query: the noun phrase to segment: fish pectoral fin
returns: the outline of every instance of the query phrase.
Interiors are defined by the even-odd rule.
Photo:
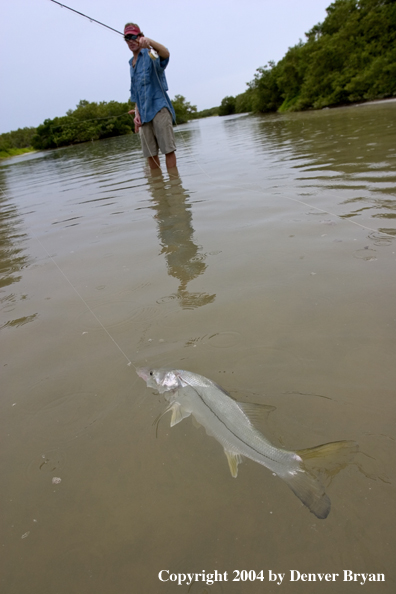
[[[167,407],[166,410],[161,413],[156,418],[153,422],[153,425],[156,425],[156,439],[158,436],[158,429],[159,423],[163,416],[168,412],[173,409],[173,405]]]
[[[191,415],[191,411],[187,411],[177,402],[176,402],[168,409],[172,411],[172,415],[170,424],[171,428],[180,422],[185,418]]]
[[[153,425],[156,425],[156,438],[158,435],[158,426],[160,421],[164,415],[170,411],[172,411],[172,415],[170,425],[172,427],[190,415],[191,413],[185,410],[178,402],[174,402],[169,406],[154,420]]]
[[[277,409],[275,407],[270,405],[254,403],[243,403],[238,401],[238,404],[253,425],[261,422],[266,421],[270,413]]]
[[[224,449],[228,462],[230,470],[232,477],[236,478],[238,473],[238,464],[242,462],[242,457],[240,454],[236,454],[233,452]]]

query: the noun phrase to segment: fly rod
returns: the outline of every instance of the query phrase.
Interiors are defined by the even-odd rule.
[[[85,14],[58,2],[55,0],[49,0],[63,8],[65,8],[87,19],[111,30],[121,35],[123,35],[123,33],[101,22],[86,15]]]
[[[123,33],[97,20],[92,18],[85,14],[67,6],[55,0],[49,0],[63,8],[65,8],[87,19],[115,32],[118,34],[122,35],[124,37]],[[149,55],[152,59],[156,59],[157,55],[154,49],[150,46],[150,50]]]

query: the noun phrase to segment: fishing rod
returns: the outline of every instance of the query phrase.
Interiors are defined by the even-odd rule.
[[[68,6],[61,3],[56,0],[49,0],[56,4],[62,8],[65,8],[81,16],[106,28],[123,36],[124,38],[124,33],[121,32],[87,15]],[[154,49],[150,45],[150,50],[149,55],[151,59],[156,60],[157,54]],[[89,118],[94,120],[101,119],[110,119],[108,118]],[[162,87],[161,81],[159,80],[157,71],[155,71],[161,87]],[[118,116],[110,116],[110,118],[115,117],[120,117]],[[120,115],[125,115],[124,113]]]
[[[106,28],[123,36],[123,38],[125,34],[87,15],[68,6],[61,3],[56,0],[49,0],[56,4],[62,8],[65,8],[81,16]],[[158,56],[157,52],[150,46],[149,55],[151,59],[155,60]],[[158,76],[157,69],[155,72],[163,93],[164,93],[161,82]],[[107,117],[102,119],[108,119]],[[99,119],[97,118],[91,118],[94,119]],[[114,116],[117,117],[119,116]]]
[[[98,24],[123,36],[124,38],[124,33],[121,32],[97,20],[92,18],[85,14],[67,6],[61,3],[56,0],[49,0],[51,1],[59,6],[63,8],[65,8],[89,20]],[[154,49],[150,46],[150,52],[149,54],[152,59],[156,59],[157,55]]]
[[[49,0],[63,8],[65,8],[87,19],[111,30],[123,36],[125,35],[121,32],[97,20],[92,18],[85,14],[67,6],[55,0]]]

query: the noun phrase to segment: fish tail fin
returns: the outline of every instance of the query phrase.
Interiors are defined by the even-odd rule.
[[[293,471],[281,477],[287,484],[295,494],[310,511],[319,519],[325,519],[329,514],[331,506],[331,502],[325,491],[325,488],[319,479],[306,470],[301,469],[299,470]]]
[[[311,448],[300,450],[296,452],[303,460],[303,464],[305,469],[319,477],[325,486],[329,486],[333,478],[343,469],[351,463],[354,457],[359,452],[359,446],[355,441],[349,440],[343,440],[324,444]]]
[[[308,508],[314,515],[320,519],[324,519],[328,516],[331,507],[331,503],[329,498],[325,491],[326,488],[337,473],[349,464],[358,450],[358,445],[352,441],[340,441],[325,444],[311,448],[297,451],[296,453],[302,460],[301,468],[282,477],[295,494]]]

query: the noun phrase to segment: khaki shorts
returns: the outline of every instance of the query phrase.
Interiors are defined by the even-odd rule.
[[[172,117],[169,110],[165,107],[160,110],[150,122],[143,124],[139,131],[142,145],[143,155],[146,157],[150,157],[158,155],[158,150],[159,148],[164,155],[175,151],[176,148],[172,122]]]

